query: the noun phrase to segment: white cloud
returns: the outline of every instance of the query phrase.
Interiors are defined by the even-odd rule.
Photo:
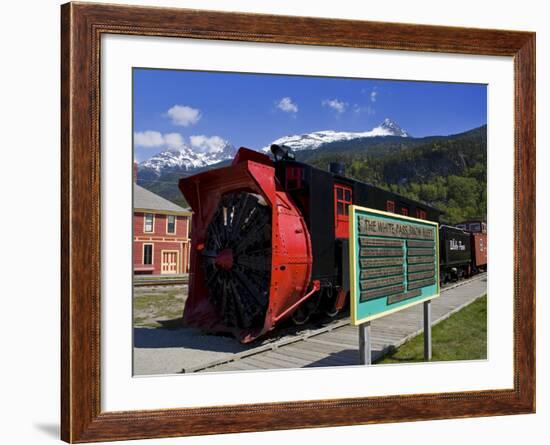
[[[159,132],[155,131],[146,131],[142,132],[134,132],[134,145],[147,148],[158,147],[164,145],[164,139],[163,135]]]
[[[353,109],[354,113],[358,114],[365,113],[368,115],[372,115],[375,114],[375,109],[371,106],[369,105],[365,106],[361,106],[357,104],[354,104]]]
[[[289,113],[297,113],[298,111],[298,106],[294,103],[293,103],[291,98],[289,97],[283,97],[277,104],[277,108],[281,109],[283,111]]]
[[[377,91],[373,90],[370,94],[370,98],[371,102],[376,102],[377,97],[378,93]]]
[[[134,144],[136,147],[149,148],[164,148],[170,150],[179,150],[185,148],[189,148],[187,141],[180,133],[167,133],[163,134],[157,131],[134,132]],[[218,136],[194,135],[189,137],[189,143],[192,149],[198,152],[207,153],[214,153],[222,151],[229,142]]]
[[[180,133],[173,133],[163,134],[157,131],[146,131],[142,132],[134,132],[134,145],[138,147],[149,148],[167,147],[170,149],[177,149],[185,145],[184,139]]]
[[[166,112],[167,116],[171,118],[173,124],[186,127],[195,124],[200,120],[202,116],[200,110],[188,106],[182,105],[175,105]]]
[[[346,109],[348,104],[344,102],[337,99],[332,99],[330,100],[326,100],[322,101],[322,105],[328,107],[332,109],[337,113],[340,114],[344,113]]]
[[[192,147],[199,151],[207,153],[213,153],[222,151],[225,146],[228,142],[222,138],[218,136],[213,136],[209,137],[204,135],[194,135],[189,137],[190,143]]]
[[[177,133],[170,133],[168,134],[164,134],[164,140],[166,145],[170,148],[174,149],[182,147],[184,144],[184,140],[181,134]]]

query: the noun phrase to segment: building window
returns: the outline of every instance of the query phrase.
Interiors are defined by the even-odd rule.
[[[153,255],[153,245],[151,244],[144,244],[143,247],[143,264],[146,265],[150,265],[154,262],[152,261]]]
[[[389,212],[395,213],[395,202],[392,200],[387,200],[386,203],[386,210]]]
[[[176,216],[174,215],[167,215],[167,233],[170,234],[175,234],[176,232]]]
[[[146,213],[144,216],[144,232],[147,233],[152,233],[154,230],[154,215],[150,213]]]

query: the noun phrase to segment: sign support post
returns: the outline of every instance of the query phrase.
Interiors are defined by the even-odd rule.
[[[424,333],[424,359],[429,362],[432,358],[432,349],[431,326],[431,300],[423,302],[423,311]]]
[[[372,365],[371,350],[371,338],[370,329],[371,325],[370,321],[359,325],[359,346],[360,364],[365,365]]]

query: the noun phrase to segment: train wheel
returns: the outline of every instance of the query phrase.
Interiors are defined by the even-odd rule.
[[[329,317],[334,318],[339,314],[340,310],[335,307],[334,306],[331,310],[330,308],[325,309],[325,314]]]
[[[328,317],[335,318],[340,312],[343,307],[344,307],[347,296],[344,290],[340,287],[335,288],[331,287],[327,289],[324,300],[324,312]]]
[[[292,321],[297,325],[303,325],[307,323],[312,315],[318,311],[321,299],[322,292],[317,292],[313,295],[300,306],[295,310],[291,317]]]
[[[292,315],[291,318],[294,324],[300,326],[305,324],[309,321],[311,314],[304,306],[300,306]]]

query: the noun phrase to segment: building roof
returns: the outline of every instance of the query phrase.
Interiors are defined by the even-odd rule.
[[[164,213],[175,213],[185,215],[191,215],[191,211],[175,204],[168,200],[134,183],[133,197],[134,203],[134,210],[141,210]]]

